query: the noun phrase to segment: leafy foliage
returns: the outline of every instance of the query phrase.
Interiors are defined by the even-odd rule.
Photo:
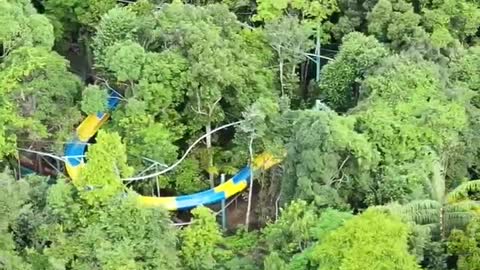
[[[318,214],[312,204],[308,205],[305,201],[297,200],[288,205],[281,213],[280,217],[275,223],[269,224],[262,232],[264,241],[270,254],[264,260],[265,267],[269,269],[288,267],[287,269],[308,269],[306,265],[313,264],[311,257],[313,247],[323,242],[330,233],[339,227],[345,222],[353,216],[350,213],[337,211],[330,208]]]
[[[0,43],[2,50],[0,53],[3,57],[13,50],[22,46],[41,47],[48,50],[52,48],[54,40],[53,33],[53,28],[46,17],[37,13],[31,4],[27,0],[13,1],[2,0],[0,3],[0,8],[2,11],[0,18],[0,22],[2,26],[0,33]]]
[[[460,134],[467,126],[466,114],[462,99],[448,96],[438,69],[430,63],[425,61],[417,62],[411,59],[396,56],[385,61],[384,68],[380,68],[378,72],[368,77],[363,84],[364,95],[368,96],[357,109],[359,130],[367,136],[381,155],[382,163],[380,167],[381,177],[377,174],[378,178],[372,183],[382,190],[371,198],[378,203],[404,199],[406,195],[411,194],[421,188],[432,168],[431,164],[437,153],[443,153],[451,146],[455,146]]]
[[[197,207],[192,212],[194,220],[190,226],[182,231],[181,256],[183,263],[188,269],[215,269],[218,263],[219,256],[221,256],[221,253],[218,247],[222,240],[222,236],[218,226],[216,223],[215,218],[209,209],[204,207]]]
[[[272,21],[282,17],[283,14],[296,15],[303,18],[311,18],[312,22],[323,20],[327,18],[337,10],[337,5],[336,1],[328,0],[299,0],[301,1],[283,0],[276,1],[274,0],[257,0],[257,8],[258,14],[253,18],[257,20]]]
[[[209,269],[232,270],[274,269],[291,270],[332,269],[449,269],[456,260],[458,269],[478,269],[478,212],[480,163],[479,42],[480,6],[476,0],[190,0],[186,1],[40,0],[0,0],[0,168],[17,167],[16,157],[25,165],[33,155],[17,152],[18,147],[58,153],[81,118],[80,109],[88,115],[106,111],[107,89],[116,89],[124,98],[89,149],[80,179],[73,185],[59,175],[55,179],[33,176],[15,181],[10,170],[0,175],[0,269]],[[257,171],[248,203],[254,210],[250,230],[220,231],[212,211],[202,206],[192,210],[192,222],[177,234],[164,210],[137,208],[134,192],[175,195],[193,193],[215,185],[219,173],[235,174],[253,154],[265,151],[285,160],[267,172]],[[173,171],[142,183],[137,182],[125,188],[121,179],[136,173],[151,173],[174,163],[199,136],[208,134]],[[238,228],[243,218],[243,202],[240,197],[228,210],[228,228]],[[70,69],[78,71],[90,84],[86,89]],[[234,121],[236,125],[210,135],[211,130]],[[176,213],[174,219],[188,219],[188,213]]]
[[[67,35],[77,31],[83,27],[94,28],[104,13],[116,5],[116,1],[112,0],[93,0],[83,1],[71,0],[67,1],[55,0],[48,0],[43,3],[46,12],[55,27],[57,37],[62,37],[63,35]]]
[[[46,211],[52,216],[50,223],[44,224],[38,232],[52,243],[44,251],[44,255],[49,257],[48,261],[55,266],[59,267],[72,266],[80,268],[101,269],[175,269],[177,264],[175,245],[175,237],[166,213],[162,210],[137,208],[134,197],[124,198],[113,198],[101,207],[88,208],[85,201],[76,195],[70,184],[58,183],[49,192]]]
[[[107,104],[106,102],[108,95],[107,91],[105,89],[101,89],[99,86],[93,85],[95,86],[87,86],[84,90],[81,104],[81,108],[84,113],[89,114],[95,114],[99,112],[107,112]]]
[[[9,227],[21,213],[25,208],[25,203],[28,199],[29,185],[24,181],[20,181],[16,182],[7,171],[0,174],[0,213],[2,217],[0,220],[0,266],[5,269],[30,269],[30,265],[26,264],[16,251],[15,247],[15,243],[12,236],[9,232]]]
[[[378,42],[375,38],[366,36],[360,33],[351,33],[344,37],[342,45],[339,52],[334,60],[326,65],[321,73],[321,79],[319,83],[319,97],[334,109],[338,111],[345,111],[355,106],[359,96],[359,84],[365,75],[386,56],[388,55],[387,49]]]
[[[74,184],[84,191],[79,194],[90,204],[96,204],[111,200],[112,197],[118,195],[123,189],[123,184],[121,178],[129,176],[132,172],[132,168],[127,165],[127,161],[125,145],[121,141],[119,135],[114,133],[110,134],[103,131],[99,131],[96,144],[89,147],[89,150],[86,157],[88,161],[79,178]]]
[[[4,109],[17,114],[13,119],[17,119],[18,128],[25,128],[23,132],[16,130],[23,138],[36,139],[44,138],[61,141],[66,139],[70,132],[71,126],[79,120],[80,115],[76,103],[76,98],[81,86],[78,78],[69,72],[67,62],[56,53],[37,47],[22,47],[10,53],[4,60],[0,74],[0,80],[5,87],[2,90],[3,98],[7,99]]]
[[[355,169],[360,176],[362,171],[368,170],[370,166],[376,162],[377,153],[373,151],[366,137],[362,134],[356,133],[354,129],[355,119],[342,117],[329,110],[319,111],[312,110],[310,111],[301,111],[293,124],[293,136],[287,147],[287,156],[285,162],[285,172],[282,184],[282,201],[287,202],[293,199],[302,199],[315,202],[319,206],[328,206],[345,207],[346,198],[342,198],[337,190],[342,187],[344,179],[348,179]]]
[[[377,269],[420,269],[416,263],[414,256],[408,253],[407,241],[409,230],[407,226],[391,216],[375,211],[369,210],[359,216],[353,218],[346,222],[344,226],[333,232],[326,238],[324,242],[316,247],[313,252],[313,258],[319,265],[319,269],[362,269],[374,267]]]
[[[454,230],[450,236],[449,241],[448,248],[449,252],[458,256],[457,266],[459,270],[464,270],[468,269],[475,270],[480,268],[479,260],[480,256],[480,250],[479,235],[480,231],[478,218],[471,220],[465,232],[458,230]]]

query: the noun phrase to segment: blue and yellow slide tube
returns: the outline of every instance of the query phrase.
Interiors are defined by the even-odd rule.
[[[230,179],[224,183],[214,188],[193,194],[173,197],[160,197],[138,196],[138,204],[145,207],[161,207],[171,211],[175,210],[190,209],[200,205],[207,205],[216,203],[222,200],[227,199],[244,190],[248,185],[252,171],[260,170],[266,170],[281,161],[266,152],[256,157],[252,163],[252,167],[246,166]],[[66,169],[73,182],[78,179],[85,162],[84,158],[88,141],[96,134],[99,129],[108,119],[108,113],[98,113],[94,115],[89,115],[78,127],[76,131],[76,138],[67,144],[65,150]],[[111,111],[115,109],[120,102],[121,97],[117,92],[112,91],[108,98],[108,110]]]

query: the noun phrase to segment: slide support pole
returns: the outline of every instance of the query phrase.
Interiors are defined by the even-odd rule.
[[[222,220],[222,228],[225,232],[226,228],[226,218],[227,220],[226,213],[225,204],[226,200],[224,198],[221,202]],[[221,176],[221,183],[222,185],[225,181],[225,174],[222,173]]]

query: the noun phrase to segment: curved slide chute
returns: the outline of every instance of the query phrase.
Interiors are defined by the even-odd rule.
[[[252,163],[252,167],[246,166],[230,179],[224,183],[214,188],[190,195],[171,197],[160,197],[138,196],[138,201],[139,205],[147,207],[161,207],[170,210],[175,210],[190,209],[200,205],[206,205],[213,204],[225,199],[229,198],[245,189],[248,185],[251,172],[260,169],[265,170],[280,162],[267,152],[256,157]],[[87,116],[76,130],[76,138],[69,142],[66,146],[64,155],[66,160],[65,164],[68,175],[71,177],[73,184],[79,177],[82,169],[85,164],[84,158],[88,141],[96,134],[99,129],[109,118],[109,114],[105,112]],[[108,110],[111,111],[117,107],[122,97],[117,92],[112,91],[108,98]]]

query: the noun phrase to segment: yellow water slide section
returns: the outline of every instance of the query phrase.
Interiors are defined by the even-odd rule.
[[[95,135],[103,124],[107,121],[109,117],[108,114],[103,114],[103,118],[100,118],[96,115],[90,115],[86,117],[78,127],[77,130],[77,136],[80,141],[85,142],[86,142]]]

